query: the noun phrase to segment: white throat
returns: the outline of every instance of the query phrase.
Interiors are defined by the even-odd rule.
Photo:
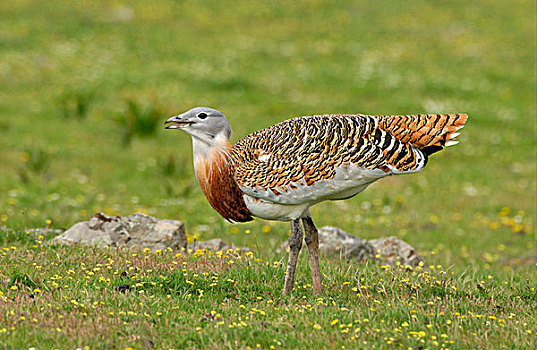
[[[218,134],[214,138],[210,138],[204,135],[206,137],[200,137],[197,135],[191,134],[192,138],[194,163],[197,160],[209,160],[216,150],[216,153],[227,153],[229,143],[228,138],[223,132]]]

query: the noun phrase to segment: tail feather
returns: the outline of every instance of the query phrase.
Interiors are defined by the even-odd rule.
[[[432,145],[434,146],[428,146],[424,148],[421,149],[421,151],[425,153],[426,156],[428,156],[439,151],[443,149],[443,147],[442,146],[438,146]]]
[[[468,116],[465,114],[438,114],[434,115],[417,115],[395,116],[379,116],[379,128],[388,132],[402,142],[410,143],[421,150],[429,154],[439,151],[445,146],[449,146],[458,143],[454,138],[459,135],[459,131],[464,125]]]

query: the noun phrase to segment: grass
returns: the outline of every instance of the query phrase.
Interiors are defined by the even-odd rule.
[[[412,268],[401,266],[392,267],[371,263],[361,264],[337,260],[323,261],[325,294],[321,297],[312,296],[306,263],[301,263],[295,291],[291,297],[282,297],[280,288],[285,271],[285,259],[267,260],[255,254],[238,255],[231,251],[217,253],[198,251],[190,254],[167,251],[147,252],[91,248],[41,246],[40,237],[23,237],[35,243],[25,249],[14,246],[4,247],[0,254],[2,281],[0,288],[0,340],[14,348],[33,346],[40,348],[160,348],[172,349],[193,348],[335,348],[449,348],[453,349],[532,348],[535,344],[535,309],[537,303],[534,283],[513,272],[485,272],[435,265]]]
[[[333,348],[377,347],[535,348],[535,265],[536,194],[535,139],[535,4],[524,1],[424,2],[332,2],[321,0],[305,2],[176,2],[159,0],[151,2],[57,2],[3,1],[0,10],[0,224],[13,230],[0,229],[0,246],[8,248],[2,255],[0,290],[0,343],[7,348],[147,347],[146,338],[159,347],[221,348],[262,347],[292,348],[300,345]],[[305,287],[286,299],[280,295],[284,267],[271,265],[285,258],[274,250],[288,237],[288,224],[258,220],[242,225],[228,225],[209,207],[193,176],[190,141],[187,135],[161,129],[160,123],[176,113],[201,104],[223,110],[234,127],[234,142],[248,133],[293,116],[336,112],[382,114],[466,112],[470,117],[457,145],[434,155],[422,174],[384,179],[350,201],[323,203],[311,209],[318,226],[333,225],[368,239],[395,234],[417,248],[429,265],[443,266],[428,272],[384,269],[374,263],[362,265],[321,258],[327,290],[320,305]],[[98,211],[121,215],[141,211],[158,217],[184,220],[189,234],[204,240],[218,237],[235,244],[253,248],[255,255],[227,267],[227,258],[162,255],[135,260],[131,252],[42,246],[26,229],[35,227],[66,228]],[[132,288],[129,293],[116,293],[114,287],[127,279],[113,275],[131,267],[140,269],[140,281],[158,281],[160,273],[168,283]],[[186,286],[173,262],[187,262],[189,279],[205,294],[202,298]],[[385,294],[375,291],[361,296],[351,290],[363,285],[384,286]],[[89,279],[78,263],[82,260],[88,270],[108,263],[109,258],[115,262]],[[307,263],[301,259],[299,275],[301,287],[309,282]],[[219,274],[218,288],[206,286],[215,271]],[[229,328],[239,317],[249,326]],[[415,293],[402,280],[423,286]],[[207,258],[214,271],[198,265]],[[213,310],[223,316],[224,326],[213,314]],[[119,315],[123,309],[138,315]],[[427,332],[422,344],[419,331]],[[71,299],[86,306],[76,308]],[[225,285],[228,278],[240,283]]]

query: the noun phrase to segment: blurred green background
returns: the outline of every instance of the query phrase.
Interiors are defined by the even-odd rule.
[[[184,133],[163,130],[163,121],[173,114],[198,106],[209,106],[224,111],[234,128],[233,142],[253,131],[294,116],[328,113],[401,114],[468,112],[469,120],[460,137],[461,143],[434,156],[422,174],[384,179],[350,201],[322,203],[311,210],[318,226],[334,225],[365,238],[396,235],[418,248],[430,261],[463,266],[467,263],[502,270],[526,268],[535,262],[535,78],[535,2],[526,1],[269,1],[49,1],[1,1],[0,7],[0,221],[5,226],[21,229],[47,226],[64,229],[98,211],[125,216],[138,210],[158,217],[184,220],[189,234],[203,240],[215,237],[256,248],[269,255],[288,235],[288,224],[262,221],[230,226],[208,205],[196,182],[193,172],[190,138]]]

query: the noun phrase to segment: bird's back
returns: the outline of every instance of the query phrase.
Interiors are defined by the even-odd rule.
[[[283,204],[296,204],[305,201],[317,201],[327,199],[337,199],[341,196],[352,195],[352,189],[368,184],[385,175],[418,172],[426,165],[428,155],[454,143],[453,138],[457,135],[456,131],[463,126],[467,118],[465,114],[437,115],[383,116],[349,115],[328,115],[293,118],[251,134],[240,140],[232,147],[231,156],[234,167],[235,180],[244,192],[249,195]]]

